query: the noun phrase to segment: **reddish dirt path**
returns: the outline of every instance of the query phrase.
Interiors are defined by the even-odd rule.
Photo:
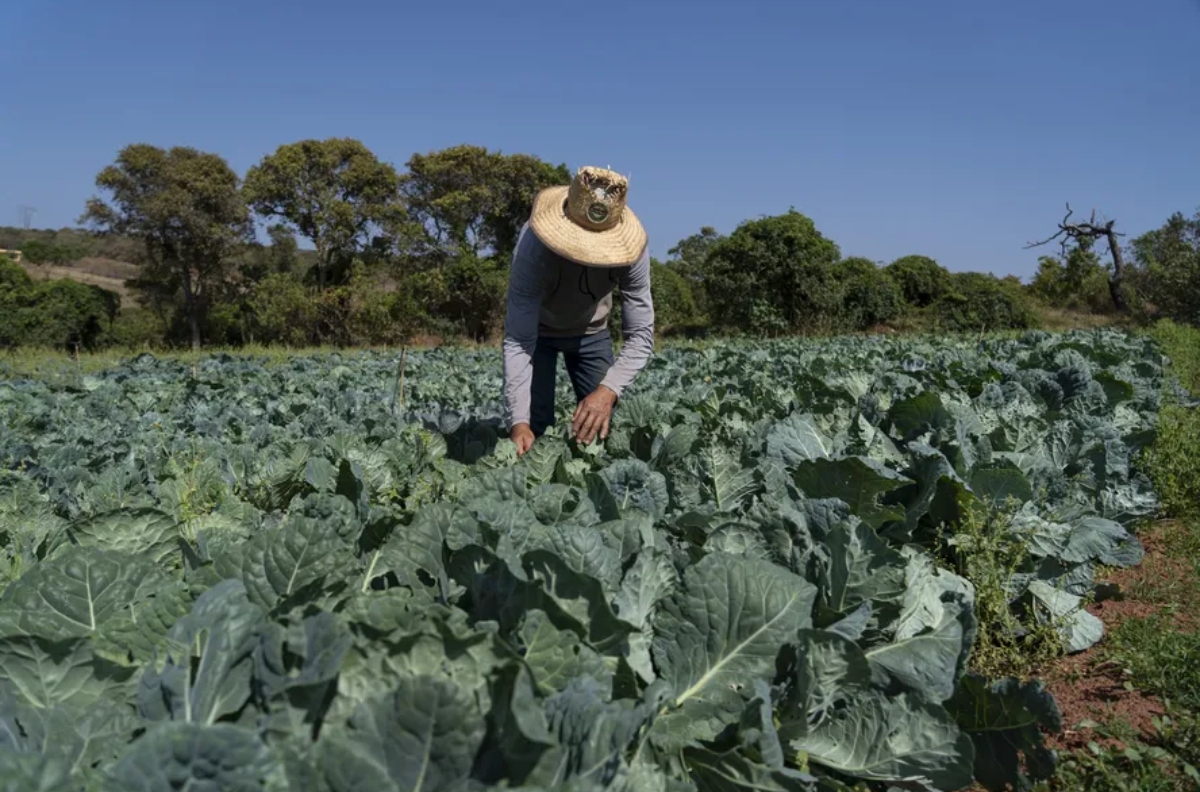
[[[1127,687],[1122,667],[1105,659],[1109,634],[1129,618],[1144,618],[1163,612],[1165,603],[1157,601],[1154,593],[1185,585],[1194,574],[1187,564],[1170,556],[1164,540],[1167,524],[1155,525],[1140,535],[1146,551],[1142,563],[1133,568],[1117,570],[1104,581],[1117,587],[1116,597],[1088,605],[1088,610],[1105,624],[1106,638],[1087,652],[1063,658],[1039,674],[1056,700],[1063,716],[1064,734],[1047,736],[1047,743],[1060,750],[1083,748],[1092,741],[1114,745],[1116,741],[1102,739],[1086,725],[1086,721],[1126,723],[1143,737],[1154,733],[1153,719],[1163,714],[1161,702],[1155,697]],[[1196,626],[1193,619],[1177,612],[1180,627]]]

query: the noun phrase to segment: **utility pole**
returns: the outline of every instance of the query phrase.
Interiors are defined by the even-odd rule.
[[[34,207],[26,205],[20,205],[18,211],[19,223],[24,230],[29,230],[32,226],[32,221],[37,209]]]

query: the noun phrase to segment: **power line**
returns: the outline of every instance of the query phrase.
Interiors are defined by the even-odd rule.
[[[24,205],[18,206],[19,223],[23,229],[28,230],[32,227],[33,218],[37,211],[35,207]]]

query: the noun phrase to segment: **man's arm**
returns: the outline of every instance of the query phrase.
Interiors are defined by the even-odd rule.
[[[614,392],[619,397],[648,362],[654,351],[655,335],[655,316],[651,291],[649,246],[640,258],[620,279],[622,318],[622,331],[624,342],[620,353],[601,384]]]
[[[503,369],[506,407],[509,414],[509,428],[530,423],[532,368],[532,361],[537,342],[541,300],[541,280],[530,252],[527,226],[521,231],[511,264],[506,301],[505,335],[503,343],[504,364]]]

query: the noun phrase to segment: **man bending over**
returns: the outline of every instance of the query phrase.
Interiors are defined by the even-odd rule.
[[[559,354],[563,357],[577,403],[570,430],[576,439],[585,444],[608,435],[613,408],[621,395],[647,363],[654,349],[654,311],[651,293],[648,239],[642,224],[626,204],[628,180],[613,171],[584,166],[568,186],[545,188],[535,199],[530,219],[521,231],[510,269],[503,348],[505,397],[511,437],[522,456],[555,420],[556,373]],[[614,363],[613,343],[608,324],[614,286],[621,290],[623,348]]]

